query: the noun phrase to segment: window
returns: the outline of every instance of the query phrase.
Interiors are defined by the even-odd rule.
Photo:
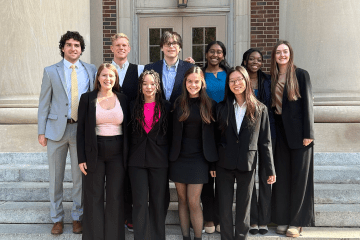
[[[163,59],[163,53],[161,50],[160,45],[160,41],[162,34],[166,31],[173,31],[173,29],[171,28],[150,28],[149,31],[149,62],[152,63]]]
[[[198,28],[192,28],[192,57],[195,61],[196,65],[202,67],[204,66],[206,61],[205,56],[205,49],[208,43],[209,43],[216,40],[216,27],[202,27]]]

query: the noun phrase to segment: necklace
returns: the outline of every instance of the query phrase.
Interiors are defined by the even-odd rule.
[[[286,72],[281,73],[280,71],[279,74],[280,75],[286,74]]]

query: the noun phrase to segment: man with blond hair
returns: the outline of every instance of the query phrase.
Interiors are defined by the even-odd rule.
[[[138,65],[129,63],[127,57],[131,50],[131,45],[130,47],[129,39],[127,35],[123,33],[117,33],[111,37],[112,45],[109,47],[114,54],[114,58],[112,63],[116,68],[118,72],[119,76],[119,83],[121,87],[123,92],[128,98],[129,102],[135,99],[137,95],[138,78],[143,71],[144,67],[143,65]]]

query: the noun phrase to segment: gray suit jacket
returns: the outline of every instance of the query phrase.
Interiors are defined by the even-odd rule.
[[[38,134],[45,134],[45,137],[54,141],[59,141],[62,137],[66,129],[69,101],[68,103],[67,91],[63,60],[44,69],[40,95],[39,99],[38,116]],[[90,80],[90,90],[92,91],[94,87],[95,74],[97,70],[95,65],[85,63],[81,61],[80,62],[86,70],[87,73]],[[83,93],[79,93],[80,96]]]

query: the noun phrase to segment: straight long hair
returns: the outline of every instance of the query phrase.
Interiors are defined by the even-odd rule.
[[[203,72],[200,67],[196,66],[193,66],[186,72],[184,78],[182,86],[182,93],[176,101],[174,106],[179,105],[180,109],[182,113],[179,118],[180,123],[181,122],[187,120],[190,114],[189,101],[190,97],[188,92],[186,88],[186,83],[187,79],[190,74],[195,73],[199,75],[201,79],[201,88],[199,93],[200,105],[200,114],[203,122],[210,124],[212,120],[213,122],[214,120],[212,110],[212,101],[206,92],[206,84]]]
[[[275,92],[276,86],[278,82],[279,76],[279,69],[278,65],[276,61],[276,52],[278,47],[283,44],[287,46],[288,46],[290,54],[289,63],[288,61],[286,72],[286,78],[285,83],[287,90],[288,96],[287,96],[289,101],[295,101],[299,98],[301,98],[298,81],[296,75],[296,67],[294,63],[294,56],[293,49],[288,41],[283,40],[279,40],[276,44],[273,49],[271,55],[271,67],[270,72],[272,81],[271,82],[271,90],[273,107],[276,101],[275,94]]]
[[[162,119],[161,124],[159,131],[162,127],[165,136],[167,129],[167,115],[164,104],[161,103],[162,95],[161,97],[160,79],[159,74],[153,70],[146,70],[140,75],[138,83],[138,92],[136,97],[132,114],[132,128],[134,132],[140,132],[142,136],[143,131],[142,130],[145,125],[144,107],[145,101],[144,94],[142,90],[143,83],[146,75],[151,75],[154,80],[156,89],[155,98],[155,103],[153,119],[152,123],[151,128],[155,125],[158,120],[159,122],[159,112]]]
[[[226,79],[225,90],[225,96],[223,102],[226,106],[224,110],[220,112],[218,118],[220,122],[219,127],[223,132],[228,125],[230,111],[229,110],[230,107],[233,107],[233,102],[236,98],[234,93],[231,90],[229,86],[230,80],[230,75],[236,71],[240,73],[244,78],[246,86],[245,91],[241,94],[244,94],[245,99],[247,108],[246,109],[245,117],[249,118],[250,123],[255,123],[257,117],[256,113],[260,111],[261,104],[257,99],[254,94],[251,85],[250,78],[247,71],[244,67],[240,66],[236,66],[236,67],[231,69],[228,74]],[[226,116],[224,116],[226,109]]]

